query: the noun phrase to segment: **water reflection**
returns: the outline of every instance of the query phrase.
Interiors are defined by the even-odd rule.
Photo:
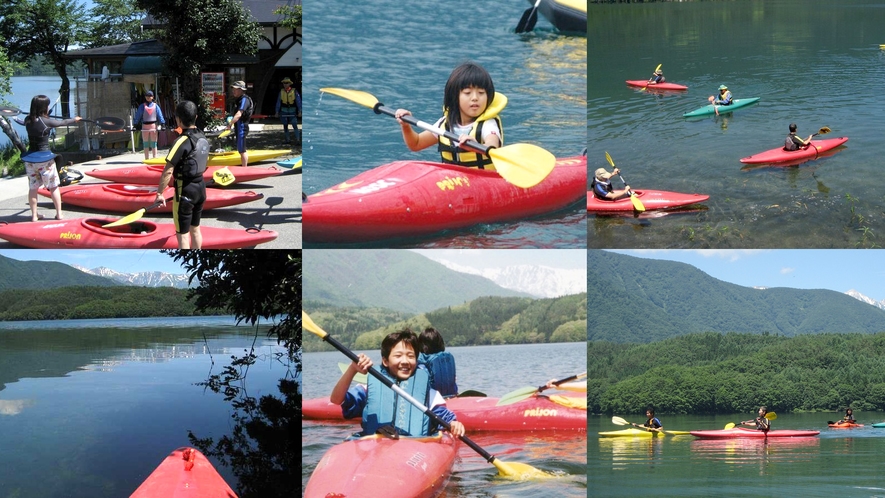
[[[35,400],[31,399],[20,399],[4,400],[0,399],[0,415],[17,415],[21,413],[24,408],[29,407],[35,404]]]

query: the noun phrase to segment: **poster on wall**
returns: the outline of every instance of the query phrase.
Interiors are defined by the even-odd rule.
[[[201,73],[202,85],[202,91],[210,100],[210,106],[213,110],[214,116],[218,119],[223,120],[225,116],[225,97],[224,72],[210,73]]]

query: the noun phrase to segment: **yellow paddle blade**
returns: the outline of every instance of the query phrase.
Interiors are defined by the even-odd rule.
[[[660,64],[656,67],[655,72],[656,72],[661,69],[662,65],[663,64]]]
[[[585,410],[587,409],[587,397],[582,397],[566,396],[553,394],[548,396],[551,401],[559,405],[569,408]]]
[[[119,226],[128,224],[136,221],[142,218],[146,211],[146,208],[141,208],[141,209],[114,222],[108,224],[102,225],[102,228],[107,228]]]
[[[631,196],[630,196],[634,209],[635,210],[639,212],[643,212],[646,210],[644,205],[639,198],[635,193],[636,192],[631,192]]]
[[[236,179],[232,173],[226,166],[217,170],[213,174],[213,179],[215,183],[222,186],[226,186],[234,183]]]
[[[364,106],[374,109],[375,105],[380,102],[375,96],[366,92],[355,90],[335,88],[321,88],[320,91],[325,93],[329,93],[352,101]]]
[[[777,418],[777,414],[774,412],[768,412],[767,414],[766,412],[765,418],[771,421],[771,420],[775,420]]]
[[[515,144],[489,150],[489,154],[497,172],[508,182],[522,188],[529,188],[535,186],[547,177],[554,168],[556,160],[554,155],[541,147],[530,144]]]
[[[217,138],[223,138],[231,134],[231,130],[230,129],[226,129],[228,130],[223,131],[219,134]]]
[[[613,416],[612,419],[612,423],[616,425],[630,425],[630,423],[621,417]]]
[[[306,312],[302,311],[302,327],[306,329],[310,332],[315,334],[321,338],[325,338],[328,334],[313,321]]]
[[[729,430],[734,428],[735,427],[735,423],[729,423],[725,425],[724,430]]]
[[[615,166],[615,164],[613,160],[607,151],[605,153],[606,158],[610,165],[614,168]]]
[[[820,128],[818,133],[821,134],[826,134],[831,132],[832,131],[829,127],[825,126]]]
[[[499,471],[499,475],[510,478],[522,480],[535,479],[547,479],[556,477],[555,475],[542,471],[526,464],[515,462],[506,463],[496,459],[491,462]]]

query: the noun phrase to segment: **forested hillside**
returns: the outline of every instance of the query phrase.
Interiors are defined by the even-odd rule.
[[[83,286],[117,286],[122,285],[112,280],[98,276],[90,275],[63,263],[42,261],[21,261],[6,257],[0,255],[0,290],[13,289],[48,289],[60,287]],[[20,251],[24,254],[27,251]]]
[[[588,408],[593,413],[643,413],[647,405],[654,405],[659,413],[685,414],[751,412],[763,404],[778,412],[805,411],[835,411],[850,406],[857,410],[885,410],[885,334],[824,334],[789,337],[767,334],[723,334],[708,332],[681,336],[650,344],[621,344],[599,341],[588,342]]]
[[[785,288],[756,289],[735,285],[716,279],[689,265],[675,262],[639,258],[606,251],[588,251],[588,300],[590,304],[588,339],[618,342],[652,342],[687,333],[708,331],[727,332],[769,333],[790,336],[801,334],[855,332],[872,333],[885,331],[885,311],[838,292],[827,290],[805,290]]]

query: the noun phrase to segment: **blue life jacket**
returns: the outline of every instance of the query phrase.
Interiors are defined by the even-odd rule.
[[[445,398],[457,396],[458,392],[456,381],[456,370],[454,357],[448,352],[443,351],[429,355],[423,353],[419,354],[418,361],[419,365],[425,365],[430,374],[432,388],[440,393]]]
[[[362,414],[362,426],[364,435],[375,434],[380,427],[387,425],[394,425],[400,435],[423,436],[430,435],[432,421],[427,415],[373,376],[369,376],[367,380],[367,402]],[[427,370],[418,368],[412,377],[406,380],[399,381],[389,373],[386,368],[379,368],[380,372],[411,396],[427,406],[429,402],[428,398],[431,388],[430,375]]]

